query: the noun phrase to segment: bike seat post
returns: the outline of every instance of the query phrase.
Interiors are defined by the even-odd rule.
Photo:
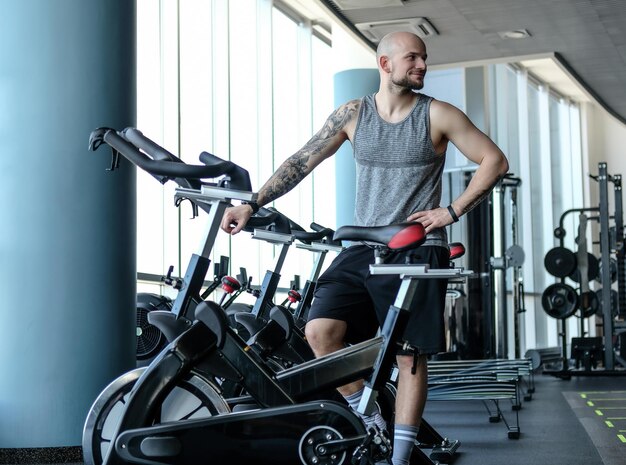
[[[225,200],[218,200],[210,202],[211,207],[208,213],[207,228],[203,241],[199,247],[200,255],[206,258],[210,258],[215,241],[220,228],[220,223],[226,208],[230,206],[229,202]]]
[[[184,277],[182,286],[172,306],[172,313],[178,317],[194,318],[192,314],[195,304],[201,301],[200,295],[209,267],[211,254],[220,226],[221,220],[225,211],[232,199],[240,199],[247,200],[256,198],[256,194],[249,192],[233,191],[212,186],[202,186],[201,190],[184,188],[177,188],[175,192],[175,200],[178,204],[183,200],[190,200],[196,205],[201,204],[208,215],[205,233],[196,253],[192,255]]]
[[[295,247],[308,250],[316,254],[314,265],[311,271],[311,274],[308,280],[305,284],[302,294],[302,298],[294,311],[294,315],[297,319],[301,319],[305,318],[313,298],[313,294],[315,290],[315,285],[321,273],[326,256],[329,251],[333,251],[339,253],[343,248],[343,247],[322,242],[314,242],[310,244],[297,244]]]
[[[381,331],[384,341],[370,377],[366,380],[363,395],[357,410],[362,414],[369,415],[374,411],[377,394],[383,387],[389,378],[394,365],[396,349],[400,344],[402,335],[410,314],[410,305],[415,295],[419,278],[412,276],[402,276],[402,281],[393,305],[391,305]]]
[[[316,251],[316,255],[313,268],[312,267],[311,275],[309,279],[312,282],[316,282],[321,272],[325,258],[329,250],[319,250],[321,251]]]
[[[376,400],[378,396],[378,392],[370,386],[366,385],[364,388],[362,396],[359,404],[356,410],[361,414],[366,416],[370,416],[377,411],[376,404]]]
[[[272,302],[281,277],[280,273],[284,263],[290,246],[293,242],[293,236],[288,234],[273,232],[262,230],[255,230],[252,238],[266,241],[279,247],[279,252],[275,258],[272,270],[267,270],[261,286],[261,292],[260,297],[256,300],[251,313],[258,317],[264,317],[263,312]]]
[[[214,244],[219,228],[220,221],[223,214],[228,205],[226,201],[216,199],[208,202],[211,206],[208,215],[207,228],[203,240],[198,248],[198,253],[192,255],[185,274],[182,285],[172,307],[172,313],[179,317],[188,317],[190,303],[195,299],[199,301],[199,297],[210,263],[210,254]]]

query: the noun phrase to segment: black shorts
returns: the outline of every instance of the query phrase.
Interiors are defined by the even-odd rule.
[[[374,250],[366,245],[354,245],[341,252],[319,278],[308,319],[327,318],[345,321],[347,325],[346,342],[355,343],[373,337],[384,321],[389,308],[394,303],[401,280],[398,275],[370,275],[368,266],[374,262]],[[422,354],[433,354],[445,350],[444,315],[447,279],[424,279],[419,281],[408,323],[402,338],[418,348]],[[429,264],[431,268],[449,268],[449,252],[447,248],[438,246],[423,246],[407,252],[393,254],[385,258],[385,264],[405,264],[407,256],[411,256],[411,263]]]

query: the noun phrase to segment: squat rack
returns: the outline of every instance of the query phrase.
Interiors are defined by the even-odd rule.
[[[603,343],[603,355],[604,369],[597,374],[607,374],[614,373],[616,361],[626,368],[626,362],[621,356],[616,354],[613,337],[626,330],[626,322],[615,321],[611,296],[612,290],[611,269],[610,265],[612,251],[615,251],[617,262],[618,290],[617,314],[622,315],[626,314],[626,260],[624,250],[623,204],[622,195],[621,175],[608,175],[607,162],[599,162],[598,167],[598,176],[590,175],[592,179],[599,183],[599,207],[578,208],[570,209],[562,213],[559,220],[559,226],[555,231],[555,236],[559,238],[559,245],[563,248],[565,231],[563,225],[565,217],[571,213],[598,212],[598,217],[589,218],[598,221],[600,232],[600,238],[599,242],[601,257],[600,281],[602,285],[600,297],[602,311]],[[552,374],[569,377],[569,374],[591,374],[586,372],[568,370],[566,323],[562,318],[560,335],[561,337],[563,366],[561,370]],[[610,181],[614,186],[614,216],[609,215],[609,194],[608,185]],[[583,319],[581,314],[581,338],[585,335]],[[610,219],[614,219],[615,227],[610,226]]]
[[[624,251],[624,237],[622,192],[621,175],[608,175],[606,162],[599,162],[599,176],[590,176],[599,183],[600,231],[600,244],[602,265],[601,274],[602,289],[601,294],[603,303],[602,308],[604,351],[604,365],[606,370],[614,370],[616,360],[624,367],[626,367],[626,360],[614,353],[613,336],[626,331],[626,324],[615,321],[612,309],[611,300],[610,256],[612,247],[616,252],[618,283],[618,312],[621,316],[626,313],[626,275]],[[614,216],[615,228],[613,234],[610,234],[610,217],[608,205],[608,182],[614,183],[614,194],[615,212]],[[615,238],[612,245],[610,237]]]

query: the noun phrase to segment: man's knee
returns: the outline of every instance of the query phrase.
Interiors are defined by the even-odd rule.
[[[347,326],[344,321],[322,318],[318,318],[309,321],[305,328],[305,334],[308,342],[317,356],[333,352],[342,348]]]
[[[396,357],[398,368],[401,373],[413,374],[417,374],[424,375],[427,371],[427,356],[423,355],[400,354]]]

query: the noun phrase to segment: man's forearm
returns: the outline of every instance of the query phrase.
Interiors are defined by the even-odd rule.
[[[329,117],[320,131],[313,136],[300,150],[286,160],[260,189],[258,195],[258,205],[265,205],[280,197],[291,190],[307,176],[321,161],[334,153],[346,138],[342,133],[344,126],[355,116],[358,109],[358,101],[354,100],[343,105],[334,111]]]
[[[280,197],[291,190],[307,176],[309,172],[307,163],[311,156],[301,151],[286,159],[259,191],[257,201],[260,206],[265,205]]]
[[[474,208],[486,198],[508,170],[508,163],[506,161],[500,162],[491,166],[480,166],[471,180],[467,188],[457,199],[452,202],[453,207],[459,216],[466,214]]]

